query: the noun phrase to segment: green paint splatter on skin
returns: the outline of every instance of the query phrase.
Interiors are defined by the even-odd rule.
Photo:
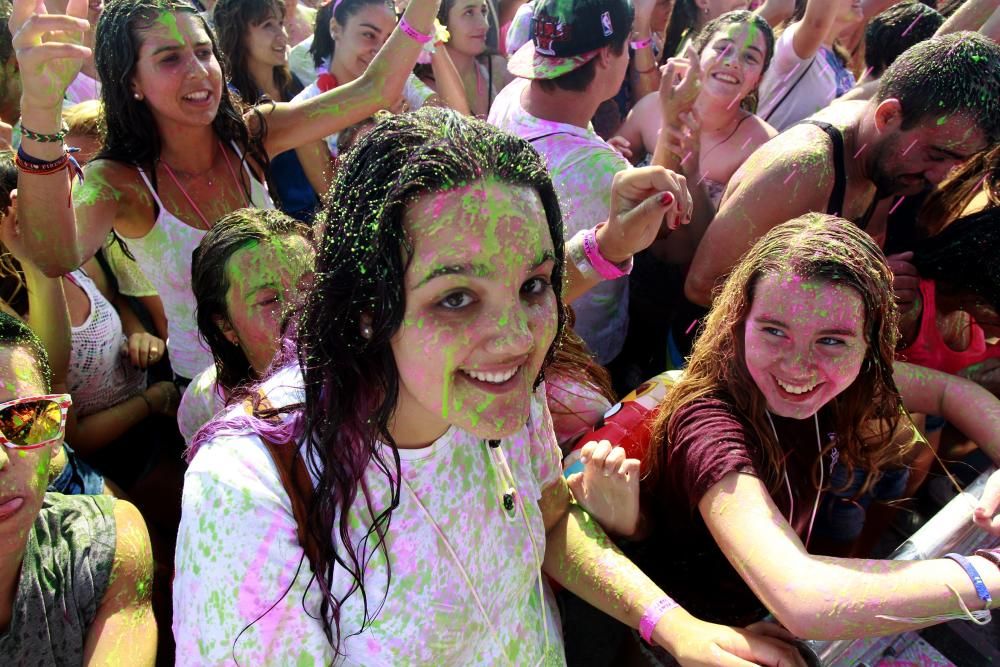
[[[171,37],[176,40],[182,46],[185,42],[184,38],[178,26],[176,16],[172,13],[164,12],[157,18],[157,22],[164,26],[170,33]]]

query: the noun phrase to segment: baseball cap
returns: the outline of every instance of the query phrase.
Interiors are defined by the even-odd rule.
[[[529,79],[553,79],[575,70],[595,58],[599,49],[615,41],[623,41],[631,31],[634,13],[630,0],[535,0],[530,30],[531,41],[520,48],[508,62],[508,70],[516,76]]]

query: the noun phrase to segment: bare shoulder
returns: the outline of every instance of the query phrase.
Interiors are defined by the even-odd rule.
[[[114,220],[115,228],[129,236],[142,236],[153,223],[154,202],[149,189],[142,179],[136,166],[109,159],[101,159],[89,162],[84,168],[85,180],[73,188],[73,200],[79,214],[91,211],[96,215],[109,216]]]
[[[116,526],[116,547],[111,582],[105,600],[124,597],[129,604],[142,603],[150,598],[153,566],[150,537],[144,520],[136,507],[130,502],[119,499],[114,504],[114,514]]]
[[[819,197],[825,199],[833,185],[833,167],[829,139],[820,128],[810,125],[799,125],[788,129],[761,144],[735,172],[729,188],[730,193],[735,189],[751,187],[758,184],[767,189],[766,196],[773,197],[775,187],[792,195],[792,199]]]

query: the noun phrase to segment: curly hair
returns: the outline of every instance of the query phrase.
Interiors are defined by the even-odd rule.
[[[808,279],[852,287],[863,300],[865,318],[863,329],[867,349],[860,373],[851,385],[829,403],[841,459],[852,472],[856,468],[867,471],[866,488],[874,482],[882,468],[900,464],[910,444],[889,439],[897,431],[903,408],[893,377],[893,360],[898,334],[898,313],[892,290],[892,274],[877,243],[853,223],[827,214],[809,213],[773,228],[744,255],[717,295],[696,340],[688,366],[681,380],[669,390],[655,422],[648,462],[653,478],[661,473],[674,430],[673,415],[686,404],[709,397],[726,401],[749,427],[751,437],[760,443],[763,460],[762,479],[773,493],[784,473],[784,455],[768,424],[766,399],[746,368],[744,344],[745,323],[752,306],[756,284],[766,274],[790,272]],[[812,476],[818,478],[820,461]]]

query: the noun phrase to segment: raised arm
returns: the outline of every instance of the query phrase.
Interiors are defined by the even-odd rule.
[[[935,621],[918,619],[941,614],[962,613],[957,594],[970,610],[983,609],[970,578],[956,562],[944,559],[924,561],[890,561],[830,558],[810,555],[773,502],[763,483],[752,475],[733,472],[710,489],[699,503],[699,510],[722,552],[779,622],[800,638],[825,640],[855,638],[894,634],[930,625]],[[1000,569],[985,559],[970,557],[996,602],[1000,589]],[[918,620],[901,621],[889,617]]]
[[[803,19],[789,28],[795,31],[792,38],[792,44],[796,55],[803,60],[810,58],[817,52],[826,39],[833,25],[841,3],[824,0],[808,0]]]
[[[401,95],[407,78],[415,65],[423,45],[397,26],[360,78],[308,100],[259,107],[248,116],[248,121],[256,123],[254,113],[263,114],[267,129],[265,143],[268,153],[272,156],[301,145],[339,132],[367,118],[377,111],[392,106]],[[406,22],[410,28],[426,35],[433,34],[433,24],[440,0],[411,0],[400,23]]]
[[[126,501],[115,501],[116,545],[110,583],[87,635],[84,650],[84,663],[87,667],[126,665],[150,667],[155,664],[157,640],[157,628],[151,605],[153,565],[150,538],[142,517],[134,506]]]
[[[754,12],[759,15],[767,21],[770,26],[777,26],[784,21],[792,17],[795,9],[795,0],[765,0]]]
[[[68,0],[67,15],[45,15],[45,3],[34,0],[15,0],[9,24],[22,79],[21,117],[22,127],[30,129],[32,134],[25,133],[20,147],[36,162],[54,162],[64,156],[62,140],[38,141],[31,135],[57,135],[62,124],[61,110],[65,90],[79,72],[83,58],[89,56],[90,49],[79,44],[84,32],[88,29],[86,0]],[[100,247],[118,216],[122,203],[130,194],[112,187],[111,170],[99,161],[88,169],[89,181],[74,190],[72,197],[79,208],[75,213],[71,200],[70,169],[44,175],[20,171],[18,186],[22,223],[20,227],[27,256],[47,275],[55,277],[78,267]]]
[[[978,31],[1000,7],[1000,0],[966,0],[939,28],[935,34],[937,36],[962,31]]]

